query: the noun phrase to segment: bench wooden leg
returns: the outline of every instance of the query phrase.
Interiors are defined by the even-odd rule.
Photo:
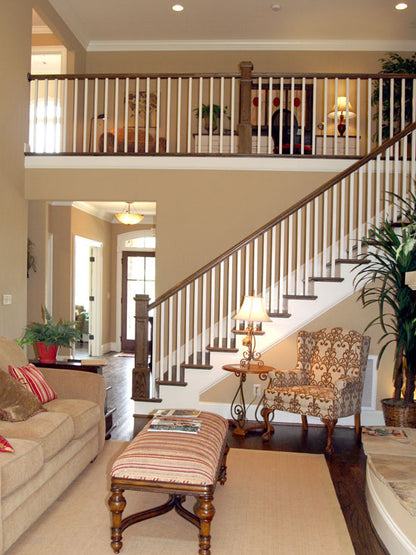
[[[219,473],[218,480],[216,481],[219,481],[221,485],[224,485],[227,479],[227,457],[229,450],[229,446],[227,445],[224,451],[222,462]]]
[[[116,485],[112,485],[111,488],[112,494],[109,499],[108,503],[112,514],[112,521],[113,525],[111,529],[111,546],[115,553],[120,553],[119,552],[122,547],[122,529],[121,525],[122,521],[122,514],[124,509],[126,505],[126,501],[123,495],[124,489]]]
[[[199,555],[210,555],[210,540],[211,542],[210,530],[211,522],[215,513],[215,509],[212,503],[213,499],[213,494],[205,494],[198,497],[195,509],[195,515],[199,518],[200,522],[199,547]]]

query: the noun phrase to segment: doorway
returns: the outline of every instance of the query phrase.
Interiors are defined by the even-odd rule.
[[[98,242],[79,236],[74,236],[74,312],[78,328],[81,333],[81,343],[76,345],[74,349],[90,356],[102,356],[102,243]]]
[[[121,316],[122,320],[121,331],[121,349],[125,352],[134,352],[135,348],[135,303],[134,298],[136,294],[147,294],[150,298],[150,303],[155,297],[155,252],[143,251],[123,251],[122,256],[122,307]]]

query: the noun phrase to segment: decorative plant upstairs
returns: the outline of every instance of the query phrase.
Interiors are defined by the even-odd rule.
[[[58,347],[69,347],[81,337],[80,331],[76,328],[77,323],[60,319],[59,321],[55,322],[46,307],[42,307],[42,315],[44,319],[44,323],[34,322],[25,327],[25,331],[20,343],[36,346],[40,356],[39,344],[44,344],[47,349],[55,346],[55,360]],[[50,357],[46,360],[42,360],[39,356],[41,362],[51,362]]]
[[[413,121],[413,90],[414,86],[412,78],[406,79],[397,78],[393,80],[383,79],[381,88],[378,82],[375,82],[372,97],[372,105],[378,108],[374,115],[374,119],[377,120],[382,116],[382,136],[383,140],[397,132],[401,128]],[[396,53],[389,53],[388,57],[380,59],[382,63],[382,69],[381,74],[388,74],[392,75],[396,74],[409,75],[416,73],[416,52],[410,58],[404,58]]]
[[[366,329],[376,324],[381,326],[383,334],[379,341],[383,344],[378,357],[378,364],[388,345],[395,344],[394,365],[394,404],[405,406],[414,405],[414,397],[416,370],[416,293],[405,282],[405,273],[416,270],[416,196],[411,193],[408,201],[394,194],[396,218],[401,224],[399,229],[387,219],[378,226],[372,227],[363,242],[368,248],[368,252],[365,256],[370,261],[357,274],[355,285],[357,289],[362,287],[360,298],[364,307],[374,304],[378,305],[378,316],[371,321]],[[405,381],[403,400],[401,392]]]

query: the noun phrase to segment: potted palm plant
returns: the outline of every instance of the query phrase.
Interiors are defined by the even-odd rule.
[[[34,346],[40,362],[45,363],[55,363],[59,347],[69,347],[78,340],[80,339],[80,332],[76,325],[78,323],[64,320],[54,321],[46,307],[42,307],[43,322],[33,322],[26,327],[20,343]]]
[[[221,106],[217,104],[208,105],[202,104],[201,108],[198,107],[194,109],[195,115],[198,120],[201,116],[204,120],[204,129],[209,130],[210,126],[211,110],[212,108],[212,131],[216,131],[218,124],[218,120],[221,116],[221,113],[225,114],[228,108],[226,105],[221,112]]]
[[[372,227],[363,242],[368,248],[365,258],[370,262],[359,267],[355,280],[355,289],[361,289],[359,297],[363,306],[378,305],[378,314],[368,325],[366,329],[374,325],[379,325],[383,331],[379,341],[382,345],[378,358],[378,365],[386,349],[390,344],[394,344],[394,367],[393,371],[394,393],[392,399],[382,399],[382,404],[386,425],[416,427],[416,404],[414,398],[416,371],[416,292],[406,284],[406,273],[416,270],[416,196],[411,194],[408,201],[395,194],[395,203],[399,213],[398,226],[386,220],[379,225]]]

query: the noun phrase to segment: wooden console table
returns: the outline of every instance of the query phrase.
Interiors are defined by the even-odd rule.
[[[42,363],[37,360],[30,360],[37,368],[52,368],[74,370],[95,373],[101,375],[103,374],[102,369],[104,364],[101,360],[96,363],[88,362],[88,364],[83,364],[81,359],[69,359],[66,361],[58,361],[55,363]],[[105,439],[110,439],[111,433],[115,426],[113,420],[113,415],[116,410],[115,406],[112,408],[107,406],[107,401],[108,391],[112,389],[112,386],[106,386],[106,397],[104,411],[105,409],[105,421],[106,425],[105,432]]]
[[[245,437],[248,432],[259,430],[266,430],[266,425],[258,417],[258,413],[261,407],[263,401],[264,393],[260,398],[255,411],[255,417],[258,424],[247,428],[247,410],[251,404],[251,402],[247,407],[244,395],[244,384],[247,378],[247,374],[256,374],[262,382],[268,379],[268,373],[276,370],[270,366],[253,364],[246,367],[238,365],[224,365],[222,368],[227,371],[232,372],[239,378],[239,384],[231,404],[231,417],[236,427],[233,432],[233,435]]]

